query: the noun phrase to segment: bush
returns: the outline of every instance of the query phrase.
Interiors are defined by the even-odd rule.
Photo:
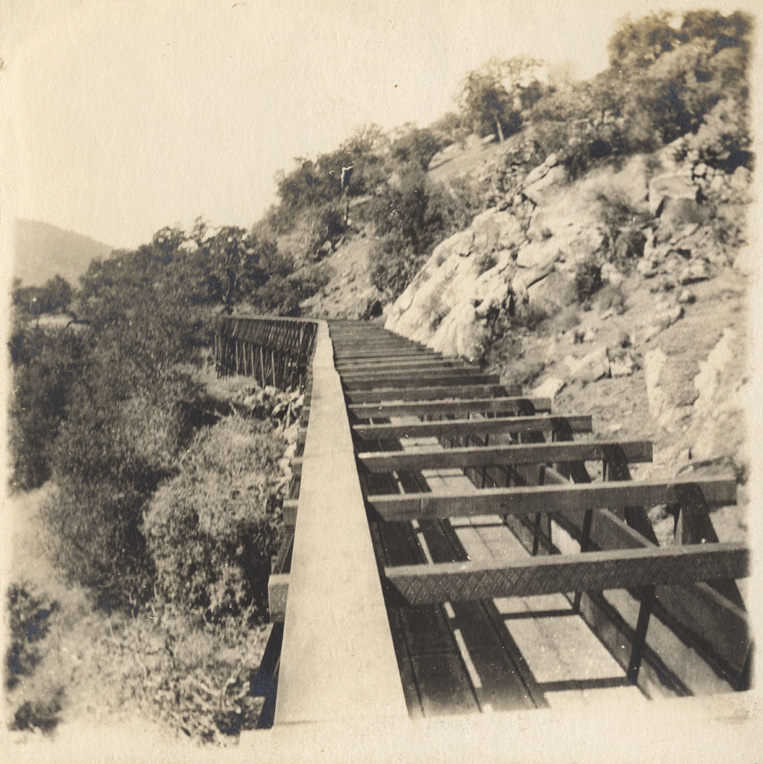
[[[41,486],[50,476],[52,456],[56,437],[69,409],[75,380],[81,372],[85,347],[82,337],[69,330],[46,330],[27,325],[17,328],[11,340],[11,356],[13,364],[13,397],[11,403],[11,442],[13,457],[12,486],[28,490]]]
[[[32,675],[40,657],[39,643],[47,635],[50,625],[50,618],[58,608],[58,603],[39,596],[29,591],[28,585],[12,584],[7,591],[10,640],[6,655],[6,688],[11,691],[19,682],[21,677]]]
[[[199,388],[181,373],[152,379],[153,390],[142,390],[136,385],[137,394],[119,400],[111,397],[115,392],[108,384],[96,391],[83,382],[74,399],[70,415],[62,427],[55,449],[53,467],[57,488],[41,508],[51,532],[51,554],[68,579],[94,589],[100,604],[109,608],[141,602],[151,593],[152,570],[141,528],[142,509],[160,483],[175,473],[178,455],[188,444],[201,420]],[[94,379],[104,384],[104,375],[96,374]]]
[[[44,699],[24,701],[17,709],[10,727],[13,730],[33,730],[37,729],[45,733],[53,731],[60,720],[60,713],[62,709],[62,701],[64,692],[62,687],[58,687],[53,693]]]
[[[371,279],[376,289],[390,301],[396,299],[405,289],[412,280],[425,261],[425,256],[415,254],[412,248],[399,236],[389,235],[378,242],[372,247],[370,259],[373,264]]]
[[[156,492],[144,517],[143,528],[156,573],[156,591],[167,600],[215,622],[247,613],[262,619],[267,611],[267,583],[272,555],[276,552],[280,526],[283,482],[278,465],[285,447],[283,439],[266,423],[249,421],[233,417],[200,432],[184,458],[180,473]]]
[[[447,188],[431,183],[421,170],[411,170],[403,175],[399,188],[387,187],[384,193],[374,200],[371,213],[380,239],[370,255],[373,266],[372,283],[388,299],[394,299],[402,293],[433,248],[450,234],[468,225],[483,203],[475,187],[466,181],[456,182]]]
[[[586,259],[579,264],[575,272],[574,281],[577,300],[581,303],[585,303],[601,288],[603,284],[601,272],[601,266],[596,263],[594,259]]]

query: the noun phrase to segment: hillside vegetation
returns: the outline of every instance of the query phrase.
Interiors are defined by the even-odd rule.
[[[610,67],[587,82],[555,78],[543,62],[525,57],[489,61],[458,84],[458,109],[424,128],[409,123],[390,133],[364,126],[328,154],[301,158],[277,179],[279,202],[248,229],[196,221],[189,231],[167,226],[139,249],[95,256],[75,286],[68,272],[14,285],[10,348],[14,386],[11,404],[12,486],[19,519],[9,603],[12,633],[5,669],[11,724],[17,730],[53,730],[59,722],[93,717],[92,697],[102,698],[103,714],[139,714],[195,739],[225,743],[256,722],[259,706],[247,693],[267,632],[266,577],[281,531],[281,511],[298,399],[279,407],[276,395],[242,379],[215,380],[208,355],[216,316],[237,312],[377,318],[396,331],[497,370],[505,379],[556,397],[555,406],[591,412],[603,420],[603,436],[619,430],[657,441],[657,469],[733,469],[743,485],[748,471],[741,412],[747,383],[740,348],[745,343],[745,219],[753,164],[749,130],[748,75],[752,22],[747,15],[697,11],[676,19],[662,13],[622,23],[609,42]],[[735,514],[727,535],[744,533],[744,520]]]

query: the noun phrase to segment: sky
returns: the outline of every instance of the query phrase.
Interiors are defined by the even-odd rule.
[[[703,4],[673,0],[657,4],[638,0],[232,0],[5,0],[0,6],[0,148],[3,158],[1,222],[21,217],[36,219],[82,233],[116,247],[136,247],[164,225],[189,226],[198,215],[213,224],[251,226],[275,199],[275,172],[292,168],[293,158],[330,151],[363,124],[375,123],[386,129],[411,121],[424,126],[455,106],[453,99],[465,74],[494,56],[534,55],[554,65],[569,61],[576,76],[589,77],[607,66],[606,40],[626,14],[635,19],[659,7],[692,8]],[[711,5],[727,12],[746,3],[718,1]]]

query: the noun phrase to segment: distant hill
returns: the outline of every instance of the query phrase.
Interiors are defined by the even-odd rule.
[[[15,243],[15,259],[13,273],[26,286],[39,286],[55,275],[59,275],[66,279],[72,286],[76,286],[79,276],[85,272],[91,260],[108,255],[114,248],[81,234],[65,230],[43,222],[25,219],[16,220],[14,235]]]

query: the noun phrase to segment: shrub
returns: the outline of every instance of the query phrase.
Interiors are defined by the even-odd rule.
[[[43,505],[42,513],[51,531],[51,554],[68,579],[94,589],[100,605],[110,608],[141,601],[151,592],[152,572],[140,524],[144,506],[161,481],[175,474],[178,454],[186,447],[201,419],[199,387],[183,374],[171,374],[151,380],[152,390],[148,381],[135,385],[136,394],[116,400],[106,374],[96,374],[93,379],[98,389],[91,388],[89,380],[83,380],[74,398],[69,417],[62,427],[55,449],[52,471],[58,488]]]
[[[49,618],[58,610],[58,603],[31,593],[28,585],[14,583],[9,588],[7,594],[10,639],[6,655],[6,688],[12,690],[19,682],[21,677],[31,675],[40,659],[39,643],[47,635],[50,624]]]
[[[389,300],[394,300],[404,291],[426,259],[425,256],[415,254],[412,248],[399,236],[390,235],[385,237],[374,245],[371,252],[371,260],[373,267],[371,278],[373,286]]]
[[[452,233],[467,226],[483,204],[477,189],[467,181],[456,181],[447,188],[430,183],[425,174],[417,169],[403,174],[399,188],[388,187],[383,194],[376,198],[372,206],[372,216],[380,239],[370,255],[373,266],[372,279],[373,285],[389,299],[395,299],[408,285],[426,257],[437,244]]]
[[[24,701],[15,712],[10,728],[14,730],[33,730],[38,729],[44,733],[48,733],[54,730],[60,720],[60,713],[62,709],[62,701],[64,693],[63,688],[59,686],[48,696],[42,699]]]
[[[579,264],[575,273],[574,280],[576,295],[578,302],[583,303],[587,302],[603,285],[601,270],[601,266],[596,263],[594,259],[586,259]]]
[[[75,379],[82,370],[85,347],[82,337],[69,330],[45,330],[27,325],[17,328],[11,340],[11,356],[13,364],[13,397],[11,403],[11,443],[13,455],[13,472],[12,483],[15,487],[27,490],[38,487],[50,477],[52,453],[55,439],[69,408]]]
[[[255,617],[263,618],[267,609],[267,585],[271,556],[276,552],[281,516],[281,491],[283,483],[277,463],[284,450],[284,440],[266,423],[249,421],[233,417],[200,432],[184,458],[180,473],[158,490],[145,514],[143,525],[150,555],[156,570],[156,591],[167,600],[213,621],[250,612]]]

